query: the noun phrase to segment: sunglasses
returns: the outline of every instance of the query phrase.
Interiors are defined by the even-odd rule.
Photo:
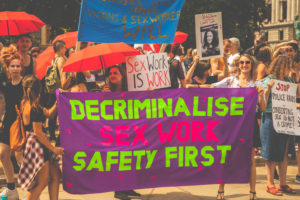
[[[239,63],[243,65],[244,64],[250,64],[250,61],[239,61]]]

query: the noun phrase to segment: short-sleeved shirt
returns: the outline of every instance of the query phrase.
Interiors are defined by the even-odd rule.
[[[43,111],[41,107],[36,108],[38,109],[32,108],[31,107],[30,118],[30,123],[28,125],[24,125],[25,132],[26,131],[33,131],[33,128],[32,123],[35,122],[43,122],[45,121],[45,117]]]
[[[266,108],[265,112],[270,113],[272,112],[272,103],[271,92],[270,92],[267,104],[267,108]],[[263,86],[266,90],[267,88],[268,82],[272,80],[272,79],[275,80],[276,80],[276,77],[274,76],[268,76],[263,80],[262,84],[263,82]],[[289,82],[295,82],[292,79],[288,78],[284,78],[284,81]]]
[[[219,82],[213,84],[214,87],[217,88],[241,88],[239,81],[237,77],[238,76],[231,76],[233,77],[228,77]],[[256,87],[258,86],[262,87],[263,86],[262,82],[258,81],[259,80],[253,81],[252,80],[243,88]],[[259,110],[259,106],[257,103],[256,108],[256,112],[260,111]]]
[[[217,88],[241,88],[239,81],[237,77],[238,76],[230,76],[232,77],[228,77],[219,82],[213,84],[214,87]],[[251,80],[245,87],[245,88],[252,87],[261,86],[262,88],[263,84],[260,81],[256,80],[257,81],[253,81]]]

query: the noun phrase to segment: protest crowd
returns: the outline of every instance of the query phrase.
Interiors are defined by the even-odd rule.
[[[62,174],[59,162],[61,157],[64,153],[64,148],[61,147],[57,109],[56,88],[60,93],[71,92],[91,92],[95,93],[116,92],[124,92],[128,91],[126,67],[125,63],[114,65],[106,69],[90,70],[83,70],[79,72],[68,72],[63,70],[71,55],[97,45],[93,43],[81,42],[76,46],[68,48],[64,40],[56,40],[52,45],[54,56],[46,58],[52,61],[45,75],[41,78],[36,76],[37,59],[42,52],[42,48],[38,46],[32,46],[33,39],[31,34],[24,34],[17,37],[15,43],[0,42],[0,92],[4,94],[6,104],[4,116],[1,120],[0,139],[0,157],[6,179],[7,185],[0,194],[0,196],[8,196],[8,200],[26,199],[34,200],[38,199],[42,191],[48,186],[50,200],[58,200],[59,186]],[[298,163],[298,174],[295,174],[295,181],[300,184],[300,136],[290,136],[285,134],[277,133],[273,127],[271,90],[274,85],[274,80],[278,80],[293,83],[300,84],[300,54],[297,40],[282,43],[273,48],[267,44],[265,34],[261,32],[253,35],[253,46],[247,49],[241,47],[239,38],[233,36],[217,42],[223,42],[223,57],[206,59],[205,56],[218,53],[222,50],[214,48],[217,41],[207,38],[204,47],[206,52],[202,59],[197,50],[178,42],[170,44],[162,44],[156,49],[149,44],[135,47],[143,56],[158,53],[166,53],[171,87],[158,90],[189,88],[256,88],[258,96],[255,119],[253,126],[253,143],[249,181],[250,199],[256,199],[256,170],[255,159],[258,154],[265,160],[266,176],[267,183],[266,191],[272,195],[281,196],[286,193],[298,195],[294,189],[289,186],[286,179],[287,173],[289,154],[295,155]],[[21,149],[12,150],[10,137],[11,127],[18,116],[15,105],[19,108],[26,135],[26,140]],[[126,199],[142,195],[132,190],[115,191],[115,198]],[[219,188],[216,188],[217,199],[224,199],[226,195],[225,184],[219,184]],[[25,196],[20,198],[17,191],[17,185],[28,192]],[[300,90],[297,94],[297,108],[300,108]],[[214,33],[206,31],[205,37],[215,37]],[[14,173],[18,174],[18,185],[14,183]],[[273,179],[279,179],[280,184],[276,186]],[[149,87],[144,92],[151,92],[155,88]]]

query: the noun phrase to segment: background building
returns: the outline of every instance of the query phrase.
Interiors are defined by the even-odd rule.
[[[294,25],[294,19],[296,15],[299,15],[300,11],[300,0],[267,0],[267,3],[269,7],[271,12],[270,13],[269,19],[264,23],[263,22],[263,27],[261,30],[266,32],[267,38],[268,43],[272,46],[273,46],[281,42],[285,42],[291,40],[295,38]]]

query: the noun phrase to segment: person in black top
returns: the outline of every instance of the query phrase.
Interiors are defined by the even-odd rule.
[[[20,170],[18,180],[18,181],[22,189],[30,189],[28,193],[27,199],[37,199],[45,187],[48,185],[49,191],[50,199],[58,199],[58,194],[60,175],[61,174],[58,163],[51,157],[51,152],[57,155],[62,155],[65,150],[61,147],[57,147],[53,146],[42,129],[42,124],[46,118],[52,118],[56,113],[56,103],[49,109],[44,108],[39,104],[39,100],[41,89],[41,82],[35,75],[26,75],[23,80],[24,96],[21,102],[21,108],[23,111],[23,121],[26,132],[27,139],[25,145],[24,156]]]
[[[18,37],[17,45],[18,47],[19,53],[23,58],[22,64],[23,68],[22,75],[24,76],[30,74],[35,74],[35,61],[30,54],[30,49],[32,45],[32,36],[29,34],[25,34]]]
[[[9,47],[4,47],[1,52],[1,60],[6,71],[8,72],[9,78],[1,79],[0,86],[0,91],[4,94],[6,105],[6,112],[4,116],[3,125],[3,132],[0,136],[0,157],[4,170],[6,178],[7,183],[7,187],[0,194],[0,196],[6,195],[10,199],[18,199],[18,193],[15,188],[14,179],[14,170],[12,162],[10,158],[11,154],[10,145],[10,128],[13,123],[17,118],[17,114],[15,108],[16,104],[20,109],[20,104],[23,94],[22,82],[21,69],[21,55],[17,53],[17,48],[12,45]],[[22,158],[22,152],[16,152],[16,158],[20,161]]]
[[[228,67],[227,64],[225,64],[224,70],[223,72],[219,74],[214,76],[210,76],[209,73],[211,66],[208,62],[200,61],[199,60],[199,56],[195,56],[194,59],[193,63],[190,69],[187,74],[186,78],[187,88],[195,88],[206,87],[210,87],[209,85],[213,83],[218,82],[225,78],[229,75]],[[224,63],[228,63],[226,62],[225,62]]]
[[[173,46],[170,44],[168,44],[165,50],[165,51],[168,55],[169,59],[168,61],[169,65],[169,71],[170,75],[171,87],[169,88],[179,88],[179,84],[178,79],[180,82],[180,84],[182,88],[185,88],[186,84],[185,81],[185,77],[182,65],[181,66],[180,60],[176,59],[176,56],[180,56],[182,53],[181,45],[179,43],[175,43]]]

